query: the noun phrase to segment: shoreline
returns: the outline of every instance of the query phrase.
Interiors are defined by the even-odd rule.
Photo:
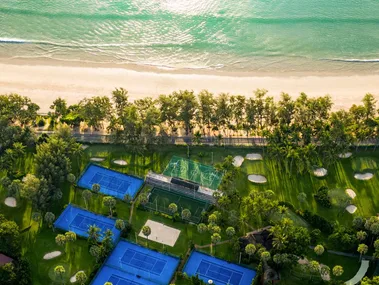
[[[37,59],[27,60],[0,60],[0,94],[16,93],[29,97],[42,108],[39,112],[48,112],[53,100],[59,97],[66,99],[68,104],[75,104],[85,97],[98,96],[111,96],[111,92],[116,88],[122,87],[129,91],[130,101],[150,96],[156,98],[161,94],[167,94],[180,89],[188,89],[197,92],[206,89],[216,95],[222,92],[252,97],[253,91],[259,88],[268,90],[268,96],[273,96],[275,100],[279,99],[282,92],[288,93],[295,99],[302,91],[311,97],[329,94],[334,102],[333,110],[350,108],[352,104],[359,104],[366,93],[371,93],[378,98],[379,92],[379,74],[363,75],[343,74],[339,75],[322,73],[318,74],[294,73],[258,73],[254,74],[206,71],[194,69],[188,70],[161,70],[155,67],[114,65],[89,63],[42,60]]]

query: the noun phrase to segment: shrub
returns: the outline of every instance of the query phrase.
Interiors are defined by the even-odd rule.
[[[315,228],[319,229],[322,232],[327,234],[331,234],[333,231],[333,225],[324,218],[307,210],[303,211],[305,212],[299,211],[297,211],[297,214],[300,216]]]
[[[318,189],[316,195],[315,193],[314,197],[319,204],[327,208],[331,208],[331,204],[330,199],[328,193],[328,188],[325,186],[323,186]]]
[[[295,208],[291,203],[284,201],[279,201],[278,204],[280,206],[284,206],[291,210],[295,212]]]

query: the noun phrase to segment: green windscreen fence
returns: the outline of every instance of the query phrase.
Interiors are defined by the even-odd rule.
[[[202,217],[201,213],[209,208],[209,204],[208,203],[182,195],[177,192],[171,192],[160,188],[154,187],[151,191],[149,197],[149,201],[143,206],[152,211],[163,212],[161,213],[171,214],[168,207],[171,203],[175,203],[178,208],[178,214],[180,214],[183,209],[187,209],[191,211],[191,215],[190,222],[197,223],[201,222]]]
[[[204,187],[209,188],[216,191],[221,182],[222,178],[222,173],[218,171],[212,166],[206,165],[190,160],[181,157],[173,156],[163,173],[163,175],[174,177],[194,182]]]

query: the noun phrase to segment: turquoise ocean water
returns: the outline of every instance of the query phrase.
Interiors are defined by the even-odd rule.
[[[52,58],[61,60],[134,64],[174,68],[214,69],[230,71],[265,72],[328,72],[379,73],[379,0],[177,0],[0,0],[0,58]]]

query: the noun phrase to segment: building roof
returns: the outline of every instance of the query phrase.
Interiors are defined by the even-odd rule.
[[[0,266],[2,266],[13,261],[13,259],[5,255],[0,253]]]

